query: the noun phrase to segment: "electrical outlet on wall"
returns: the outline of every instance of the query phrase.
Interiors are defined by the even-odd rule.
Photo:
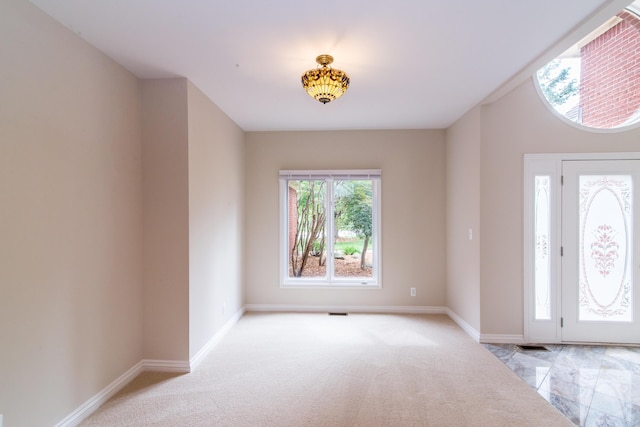
[[[410,293],[412,297],[415,297],[416,295],[416,288],[411,288]]]

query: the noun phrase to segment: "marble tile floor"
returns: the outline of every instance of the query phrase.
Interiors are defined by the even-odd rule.
[[[545,345],[546,350],[525,350],[513,344],[483,344],[486,348],[576,425],[589,427],[630,426],[640,426],[640,347],[565,345]]]

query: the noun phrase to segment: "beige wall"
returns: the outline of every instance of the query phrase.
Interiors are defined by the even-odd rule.
[[[389,307],[394,306],[444,306],[445,299],[445,131],[402,131],[270,132],[249,132],[246,137],[245,222],[245,257],[246,303],[304,306],[317,305],[331,306],[348,305]],[[379,169],[382,173],[382,290],[281,289],[279,283],[279,198],[278,171],[282,169]],[[410,287],[417,287],[417,297],[410,297]]]
[[[22,0],[1,0],[0,5],[0,194],[0,408],[6,427],[53,425],[142,359],[141,217],[141,160],[140,97],[138,81],[129,73],[44,14],[30,3]]]
[[[144,280],[144,356],[148,359],[189,362],[242,306],[242,282],[243,164],[244,132],[194,85],[183,78],[148,80],[142,81],[143,123]]]
[[[480,184],[481,108],[474,108],[446,131],[446,149],[447,243],[447,307],[463,319],[476,331],[480,333]],[[471,229],[471,240],[468,236]]]
[[[243,132],[186,79],[148,80],[142,82],[29,3],[21,0],[0,1],[0,163],[0,343],[0,410],[5,426],[55,425],[144,359],[188,362],[242,306]]]
[[[143,127],[143,200],[144,212],[143,229],[144,243],[143,260],[144,282],[144,358],[151,359],[185,361],[189,359],[188,341],[189,331],[189,241],[188,136],[187,79],[170,79],[146,80],[142,82]]]
[[[533,80],[529,79],[514,90],[499,100],[482,108],[481,124],[480,219],[481,237],[480,241],[481,289],[481,328],[483,334],[523,334],[523,158],[524,153],[589,152],[623,152],[640,151],[640,129],[612,133],[592,132],[579,129],[560,120],[543,104],[534,86]]]
[[[193,358],[222,326],[242,308],[242,248],[243,234],[244,132],[233,122],[196,87],[188,83],[189,187],[189,359]]]

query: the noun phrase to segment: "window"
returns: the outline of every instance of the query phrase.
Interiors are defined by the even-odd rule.
[[[636,0],[629,6],[610,19],[558,57],[540,69],[537,73],[538,86],[543,97],[554,110],[570,122],[597,129],[610,129],[626,127],[637,123],[640,119],[640,38],[640,0]]]
[[[280,171],[281,231],[280,269],[282,286],[363,287],[380,287],[380,170],[350,170],[346,171]]]
[[[536,175],[534,178],[535,182],[534,197],[534,219],[533,223],[534,233],[534,247],[530,249],[535,254],[533,259],[534,265],[535,320],[551,320],[551,261],[549,244],[551,235],[551,176],[547,175]]]
[[[524,328],[525,342],[560,342],[559,324],[560,310],[558,302],[560,298],[560,238],[560,214],[561,162],[564,155],[524,154],[524,249]]]

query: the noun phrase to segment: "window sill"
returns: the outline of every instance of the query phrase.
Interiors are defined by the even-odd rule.
[[[325,281],[303,280],[296,280],[294,281],[286,281],[279,286],[282,288],[309,289],[379,289],[383,288],[378,281],[362,281],[362,282],[350,280],[351,281],[335,281],[329,282]]]

